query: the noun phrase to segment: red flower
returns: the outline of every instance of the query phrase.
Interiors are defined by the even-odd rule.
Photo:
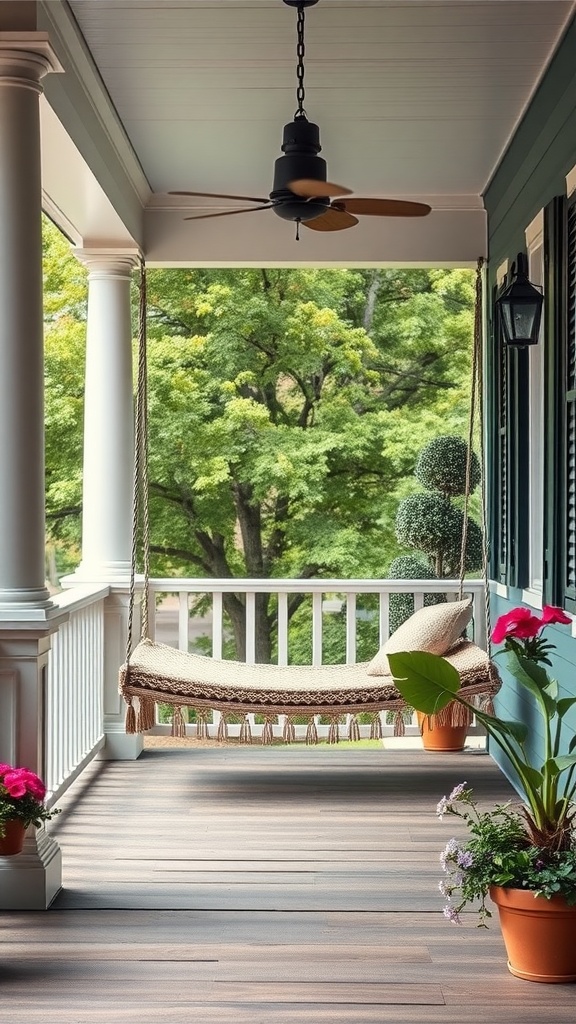
[[[557,623],[571,625],[572,620],[561,608],[553,606],[543,606],[542,623],[545,624],[552,624]]]
[[[492,639],[494,643],[501,643],[508,637],[514,637],[520,639],[528,639],[536,636],[543,625],[543,621],[532,614],[529,608],[519,607],[501,616],[497,621],[492,632]]]

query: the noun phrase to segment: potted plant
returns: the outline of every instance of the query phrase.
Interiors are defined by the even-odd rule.
[[[8,764],[0,764],[0,856],[11,856],[21,852],[26,830],[30,825],[40,826],[41,822],[49,819],[59,812],[47,810],[44,804],[46,788],[41,779],[29,769],[21,767],[14,767]]]
[[[483,723],[490,738],[505,753],[514,772],[523,803],[517,807],[511,802],[486,812],[480,812],[466,783],[458,785],[438,804],[438,814],[452,813],[462,818],[472,835],[466,844],[451,839],[440,859],[448,875],[439,887],[448,900],[445,916],[458,923],[460,911],[470,902],[480,900],[480,925],[491,916],[485,901],[488,895],[497,906],[511,973],[526,980],[548,982],[576,981],[576,834],[574,796],[576,789],[576,743],[573,739],[562,754],[565,717],[576,702],[576,697],[558,697],[558,684],[547,672],[554,646],[543,637],[546,626],[555,623],[569,624],[572,620],[559,608],[547,606],[539,618],[527,608],[520,607],[499,618],[492,635],[493,642],[505,644],[501,653],[509,672],[515,677],[540,720],[543,754],[534,758],[528,750],[529,730],[524,723],[495,717],[469,705],[458,693],[460,683],[457,671],[441,657],[421,652],[389,654],[389,663],[400,693],[418,710],[432,715],[454,700],[465,705]]]

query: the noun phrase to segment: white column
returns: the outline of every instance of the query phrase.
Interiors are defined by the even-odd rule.
[[[0,589],[0,618],[12,618],[22,610],[47,608],[50,603],[45,583],[45,559],[43,347],[40,130],[39,119],[40,78],[49,71],[60,70],[44,33],[1,33],[0,38]]]
[[[82,560],[73,580],[123,582],[129,577],[131,563],[134,430],[130,288],[132,272],[138,261],[137,252],[131,252],[79,249],[74,253],[88,268],[88,311],[85,386],[82,539]]]
[[[0,37],[0,722],[0,760],[25,765],[43,775],[43,712],[50,633],[57,629],[58,619],[45,586],[44,547],[44,443],[40,129],[39,112],[40,79],[48,72],[61,70],[44,32],[1,32]],[[42,909],[48,906],[61,886],[61,858],[58,846],[44,830],[29,829],[24,853],[13,858],[0,858],[0,907],[7,909]]]

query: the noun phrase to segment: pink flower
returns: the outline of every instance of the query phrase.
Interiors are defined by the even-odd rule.
[[[533,615],[529,608],[519,607],[499,617],[492,632],[492,639],[494,643],[501,643],[508,637],[514,637],[520,639],[527,639],[535,637],[544,624],[542,620]]]
[[[552,624],[557,623],[571,625],[572,620],[561,608],[553,606],[544,606],[541,620],[543,624]]]
[[[37,800],[43,800],[46,794],[46,787],[40,778],[34,773],[28,770],[23,770],[23,779],[27,789]]]
[[[9,765],[4,763],[0,763],[0,777],[4,777],[5,773],[12,770],[12,767]]]
[[[9,795],[14,798],[19,798],[25,796],[27,790],[25,782],[21,775],[20,771],[17,769],[6,773],[3,779],[3,785],[6,789]]]

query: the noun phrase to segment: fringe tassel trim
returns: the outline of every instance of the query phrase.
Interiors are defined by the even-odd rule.
[[[246,715],[243,720],[241,724],[240,733],[239,739],[241,744],[252,744],[252,735],[251,731],[250,722],[248,716]]]
[[[204,710],[200,710],[196,709],[196,738],[204,740],[209,738],[208,721],[208,713]]]
[[[318,743],[318,734],[315,719],[311,718],[309,722],[307,727],[306,738],[306,745],[314,745]]]
[[[127,734],[135,734],[137,730],[136,727],[136,713],[131,698],[129,698],[127,702],[127,706],[125,722],[125,730]]]
[[[284,743],[289,744],[294,743],[296,737],[294,724],[291,718],[287,715],[285,719],[283,730],[283,739]]]
[[[373,717],[371,722],[370,733],[370,739],[375,740],[382,739],[383,735],[382,724],[380,714],[376,713]]]
[[[136,730],[139,734],[152,728],[155,724],[155,701],[141,697],[139,700],[139,709],[136,721]]]
[[[427,720],[428,728],[433,731],[435,724],[439,727],[457,727],[470,726],[472,719],[472,714],[467,708],[461,705],[457,701],[452,701],[444,708],[436,714],[427,716]]]
[[[394,717],[394,736],[401,737],[405,736],[405,723],[404,716],[402,711],[397,711]]]
[[[186,728],[181,707],[177,705],[173,707],[173,713],[171,735],[176,738],[182,738],[186,736]]]
[[[330,721],[328,736],[328,744],[337,744],[340,738],[339,733],[339,721],[338,716],[331,716]]]
[[[263,726],[261,739],[262,745],[272,745],[274,736],[273,729],[273,723],[270,717],[266,717]]]
[[[228,740],[228,724],[226,715],[222,712],[219,722],[217,732],[217,742],[224,742]]]
[[[352,742],[360,741],[360,730],[358,721],[356,715],[351,715],[350,717],[347,736],[348,740]]]

